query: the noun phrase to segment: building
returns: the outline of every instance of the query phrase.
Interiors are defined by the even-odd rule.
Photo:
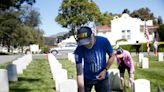
[[[133,18],[129,16],[129,15],[125,13],[124,15],[123,13],[121,17],[116,17],[118,16],[114,17],[114,18],[111,22],[111,26],[98,26],[96,27],[97,31],[97,35],[99,35],[104,36],[108,38],[112,45],[115,45],[117,40],[124,39],[128,40],[124,42],[119,42],[119,44],[135,44],[137,40],[140,44],[140,42],[147,42],[147,40],[144,33],[145,33],[145,22],[149,32],[151,28],[152,33],[151,31],[149,35],[149,40],[152,41],[154,36],[154,28],[157,28],[153,26],[153,22],[152,20],[144,21],[140,20],[142,19],[137,18]]]

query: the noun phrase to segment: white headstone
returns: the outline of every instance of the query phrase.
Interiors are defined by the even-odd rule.
[[[142,59],[144,56],[144,54],[143,53],[139,53],[139,63],[141,63]]]
[[[8,80],[11,81],[17,81],[18,80],[17,75],[16,65],[14,64],[8,64],[6,68],[8,72]]]
[[[142,58],[141,67],[144,68],[149,68],[149,63],[148,58],[144,57]]]
[[[39,45],[37,44],[34,44],[30,45],[30,51],[35,53],[38,52],[39,52]]]
[[[134,81],[133,88],[133,92],[151,92],[150,89],[150,81],[145,79],[138,79]]]
[[[19,59],[14,61],[13,60],[13,64],[17,65],[16,66],[17,74],[23,74],[23,69],[22,64]]]
[[[76,80],[70,79],[62,82],[61,83],[59,88],[59,92],[77,92],[78,88],[77,89],[77,84]]]
[[[68,79],[67,74],[67,70],[63,69],[61,69],[63,70],[59,72],[61,73],[56,74],[55,79],[55,86],[56,84],[55,88],[56,86],[56,91],[59,91],[59,87],[62,82]]]
[[[7,70],[5,69],[0,69],[0,92],[9,92],[9,85],[8,81]]]
[[[118,91],[121,90],[121,84],[120,77],[120,73],[118,69],[109,69],[108,71],[109,75],[110,87],[110,89],[114,91]]]
[[[158,61],[164,61],[164,57],[163,53],[158,53]]]
[[[74,63],[75,63],[75,55],[72,53],[68,53],[68,60],[69,60]]]

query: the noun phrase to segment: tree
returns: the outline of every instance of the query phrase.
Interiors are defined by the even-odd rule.
[[[34,21],[27,22],[27,20],[33,20],[34,17],[39,19],[36,20],[40,20],[40,18],[38,16],[30,17],[31,18],[27,17],[28,16],[33,15],[33,12],[32,14],[28,12],[20,13],[19,11],[11,10],[13,9],[6,11],[4,11],[4,13],[0,15],[0,44],[1,44],[8,47],[8,52],[10,52],[10,47],[12,46],[17,47],[21,47],[23,52],[23,47],[26,46],[30,45],[32,43],[38,44],[42,46],[44,42],[43,37],[44,32],[38,28],[37,29],[38,24],[39,23]],[[37,12],[36,14],[38,14]],[[25,16],[26,14],[27,16]],[[30,24],[31,22],[31,26]],[[35,15],[35,12],[34,14]],[[22,15],[23,14],[25,15]]]
[[[164,41],[164,24],[161,24],[158,29],[158,33],[159,35],[160,41]]]
[[[122,14],[125,13],[130,14],[130,12],[127,8],[123,10]]]
[[[40,44],[38,45],[42,46],[44,45],[44,36],[43,38],[44,31],[43,31],[40,29],[37,29],[33,30],[33,31],[32,35],[33,33],[33,38],[34,38],[33,42],[30,43]]]
[[[34,8],[27,6],[23,6],[25,7],[20,8],[20,19],[22,23],[23,24],[34,28],[39,26],[39,25],[41,22],[40,17],[40,13]]]
[[[89,21],[97,21],[97,20],[100,15],[100,11],[98,7],[97,7],[95,2],[86,0],[63,0],[63,1],[59,9],[59,13],[57,17],[55,19],[58,23],[64,27],[69,28],[71,32],[73,32],[74,33],[77,28],[83,25]]]
[[[112,13],[104,12],[106,13],[102,13],[99,17],[97,22],[96,20],[96,25],[110,25],[111,23],[111,19],[112,21],[113,17]]]
[[[140,9],[133,11],[130,15],[133,17],[137,17],[142,19],[143,20],[151,20],[155,21],[155,19],[154,15],[149,8],[140,8]]]
[[[9,7],[14,7],[18,9],[19,9],[22,4],[25,3],[30,4],[28,5],[33,5],[35,2],[35,0],[1,0],[0,3],[1,1],[0,6],[0,10],[5,10],[11,8]]]
[[[17,35],[16,33],[20,28],[20,22],[18,17],[19,13],[17,12],[10,11],[5,13],[3,14],[5,15],[1,15],[0,21],[1,19],[0,25],[0,29],[1,39],[2,45],[6,45],[8,48],[8,52],[10,52],[10,46],[13,45],[14,40]]]
[[[158,16],[157,21],[157,22],[159,25],[164,23],[163,22],[163,21],[161,16]]]

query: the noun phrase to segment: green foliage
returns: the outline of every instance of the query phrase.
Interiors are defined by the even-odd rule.
[[[125,13],[130,14],[130,12],[127,8],[123,10],[122,14]]]
[[[20,19],[23,24],[27,26],[34,27],[32,28],[38,27],[41,22],[40,19],[40,13],[34,8],[27,6],[23,6],[25,7],[21,7],[20,10]]]
[[[134,45],[136,44],[133,45],[119,45],[120,47],[131,52],[135,52],[136,50]],[[140,52],[147,52],[147,48],[146,43],[141,43]],[[158,46],[158,52],[164,52],[164,46],[160,45],[162,46]],[[153,43],[150,43],[150,47],[151,45],[150,50],[151,51],[153,51]]]
[[[8,12],[3,13],[5,14],[0,15],[0,21],[1,19],[0,26],[0,34],[1,38],[0,42],[4,43],[3,44],[3,45],[7,45],[9,47],[14,44],[15,40],[15,39],[18,35],[16,34],[20,32],[17,31],[20,31],[20,26],[21,28],[20,22],[18,16],[19,18],[19,16],[18,12],[10,11]],[[9,49],[8,50],[9,52]]]
[[[0,3],[1,1],[0,6],[0,10],[5,10],[11,8],[9,7],[14,7],[18,9],[19,9],[22,4],[25,3],[30,4],[28,5],[33,5],[35,2],[35,0],[1,0]]]
[[[41,53],[48,53],[49,48],[47,47],[49,46],[45,46],[41,48]]]
[[[158,16],[157,21],[158,24],[163,24],[163,21],[161,16]]]
[[[63,0],[63,1],[59,9],[59,13],[55,20],[64,27],[69,28],[74,31],[75,28],[79,27],[84,24],[88,22],[89,21],[96,21],[99,15],[100,15],[100,11],[96,5],[96,3],[95,2],[91,2],[87,0]]]
[[[137,10],[135,10],[130,14],[132,17],[136,17],[141,19],[142,20],[153,20],[153,23],[156,24],[157,24],[157,20],[156,22],[155,17],[154,15],[149,8],[145,7],[147,8],[141,8]]]
[[[100,17],[99,15],[97,22],[96,20],[96,25],[110,25],[111,23],[111,19],[112,21],[113,17],[111,13],[105,12],[106,13],[101,13]]]
[[[164,24],[161,24],[159,27],[158,32],[160,40],[160,41],[164,41]]]
[[[10,46],[21,47],[23,52],[23,46],[29,46],[31,44],[39,44],[39,46],[44,46],[44,40],[43,35],[44,33],[42,29],[37,28],[40,22],[40,13],[35,10],[29,7],[24,7],[26,8],[22,8],[20,11],[16,11],[13,9],[11,9],[7,11],[2,12],[0,15],[0,42],[3,46],[6,45],[8,46],[8,52],[10,52]]]

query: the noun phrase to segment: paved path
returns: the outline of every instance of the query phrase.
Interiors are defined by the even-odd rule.
[[[5,63],[12,61],[13,61],[19,57],[23,56],[21,55],[0,55],[0,64]]]

